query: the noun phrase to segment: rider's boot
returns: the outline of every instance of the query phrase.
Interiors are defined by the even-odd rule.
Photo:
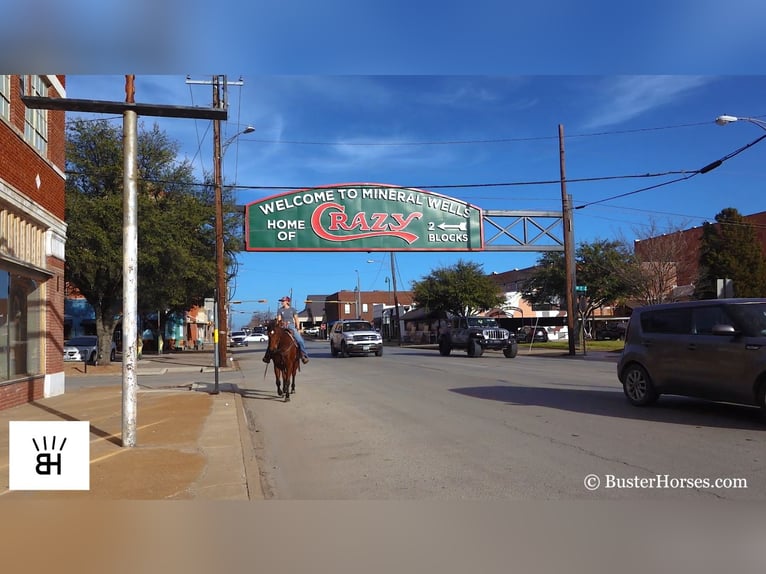
[[[268,364],[270,362],[270,358],[271,354],[269,350],[267,350],[263,358],[262,359],[263,362]]]
[[[304,353],[302,353],[302,355],[301,360],[303,364],[305,364],[309,362],[309,357]]]

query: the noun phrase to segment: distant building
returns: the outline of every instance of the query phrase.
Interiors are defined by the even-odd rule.
[[[675,261],[676,275],[668,296],[668,300],[684,300],[693,297],[695,284],[698,280],[700,249],[703,227],[697,226],[675,233],[667,234],[641,240],[635,240],[634,245],[635,253],[640,256],[646,261],[652,260],[652,254],[657,252],[666,253],[668,245],[680,245],[682,249],[677,249],[679,258]],[[762,249],[766,254],[766,211],[743,216],[744,221],[752,225]],[[711,222],[716,229],[720,224]]]
[[[66,232],[65,215],[65,112],[27,108],[20,99],[22,95],[62,98],[66,96],[64,76],[0,75],[0,409],[64,393],[65,382],[63,356],[64,326],[64,269]]]

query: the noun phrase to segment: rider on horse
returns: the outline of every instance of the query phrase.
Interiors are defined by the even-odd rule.
[[[285,296],[279,300],[283,306],[277,310],[277,320],[281,321],[282,325],[290,330],[299,347],[301,354],[301,359],[304,364],[309,362],[309,358],[306,351],[305,343],[297,328],[298,314],[296,310],[291,307],[291,296]],[[262,362],[269,363],[271,358],[268,348]]]

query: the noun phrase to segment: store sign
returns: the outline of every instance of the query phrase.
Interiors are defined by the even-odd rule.
[[[413,251],[459,251],[482,250],[481,209],[460,200],[421,190],[381,184],[344,184],[332,186],[300,190],[270,197],[245,206],[246,238],[246,250],[273,251],[289,250],[318,251]]]

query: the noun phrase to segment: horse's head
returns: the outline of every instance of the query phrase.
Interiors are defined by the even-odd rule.
[[[281,320],[273,320],[268,323],[267,329],[268,337],[268,351],[276,351],[279,347],[281,338],[284,328]]]

